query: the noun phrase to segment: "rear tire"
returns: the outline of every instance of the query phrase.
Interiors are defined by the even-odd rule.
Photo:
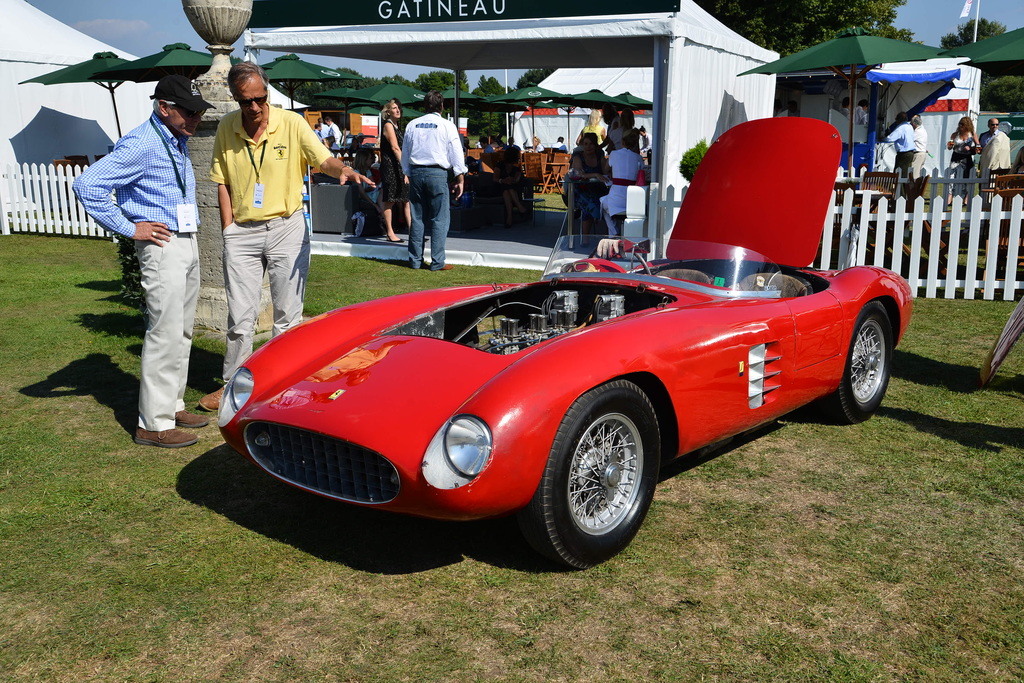
[[[880,405],[885,395],[890,375],[893,346],[891,325],[884,308],[878,301],[871,301],[861,310],[854,328],[844,372],[838,390],[823,400],[822,408],[826,414],[842,423],[853,424],[861,422],[871,417]]]
[[[645,394],[632,382],[617,380],[594,388],[575,401],[566,413],[555,437],[541,481],[531,501],[517,516],[523,535],[535,550],[554,561],[577,568],[587,568],[609,559],[628,545],[639,530],[653,497],[660,461],[660,434],[653,406]]]

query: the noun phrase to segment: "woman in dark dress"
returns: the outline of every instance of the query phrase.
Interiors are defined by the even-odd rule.
[[[526,215],[526,210],[520,198],[523,187],[523,176],[520,151],[516,148],[509,148],[505,150],[502,162],[495,167],[494,180],[500,186],[505,207],[505,228],[511,228],[513,223],[513,207],[520,215]]]
[[[601,220],[602,212],[599,198],[608,192],[606,185],[610,171],[606,158],[598,143],[596,133],[588,132],[582,135],[582,151],[573,155],[572,166],[575,184],[574,197],[575,208],[581,212],[581,233],[586,236],[590,234],[595,220]]]
[[[395,204],[403,204],[406,226],[411,225],[411,218],[408,189],[401,165],[401,160],[403,135],[398,126],[402,115],[401,106],[397,99],[391,99],[383,107],[381,111],[383,122],[380,169],[383,185],[383,216],[387,239],[392,242],[402,242],[394,233],[392,222],[392,209]]]

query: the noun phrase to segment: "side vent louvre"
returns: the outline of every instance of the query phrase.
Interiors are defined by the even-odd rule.
[[[779,363],[781,356],[778,352],[778,343],[772,342],[751,347],[748,356],[748,402],[751,409],[759,408],[772,400],[770,394],[781,387]]]

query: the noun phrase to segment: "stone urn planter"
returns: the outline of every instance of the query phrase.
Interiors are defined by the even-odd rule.
[[[241,36],[247,25],[252,13],[252,0],[182,0],[183,10],[196,32],[208,43],[207,48],[215,55],[210,73],[226,73],[230,66],[229,56],[234,42]]]

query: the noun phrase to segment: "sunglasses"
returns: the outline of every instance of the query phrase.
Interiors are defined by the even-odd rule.
[[[187,109],[179,105],[179,108],[187,118],[192,118],[201,117],[206,111],[206,109],[194,110]]]
[[[171,101],[163,101],[166,105],[174,107],[180,110],[186,118],[191,118],[200,117],[208,110],[204,109],[196,110],[191,110],[184,107],[183,106]]]
[[[261,106],[267,101],[268,97],[267,95],[258,97],[245,99],[238,99],[234,100],[242,107],[245,108],[249,107],[254,103]]]

